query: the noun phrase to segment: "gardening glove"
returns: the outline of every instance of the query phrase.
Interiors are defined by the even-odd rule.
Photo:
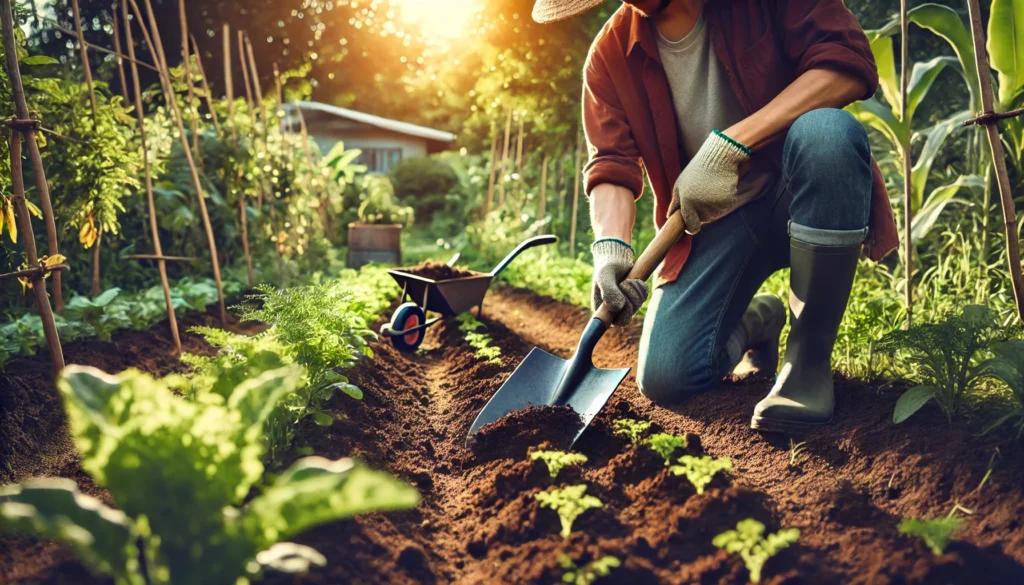
[[[686,232],[692,235],[697,234],[703,225],[717,220],[744,204],[737,196],[740,165],[750,160],[750,149],[715,129],[677,179],[673,191],[673,199],[669,211],[669,217],[677,210],[681,210]]]
[[[646,300],[649,294],[648,287],[645,281],[635,279],[625,280],[635,263],[634,251],[631,246],[620,240],[609,238],[596,240],[592,246],[594,262],[594,270],[592,290],[593,302],[593,310],[597,310],[603,302],[608,305],[615,317],[611,326],[622,327],[628,325]]]

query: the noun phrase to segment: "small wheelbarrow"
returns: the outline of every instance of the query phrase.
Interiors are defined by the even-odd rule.
[[[558,237],[551,235],[543,235],[531,238],[520,244],[489,273],[472,272],[470,276],[438,281],[395,269],[387,271],[402,288],[402,299],[410,301],[402,303],[393,313],[391,322],[382,326],[381,335],[389,338],[394,347],[403,352],[415,352],[425,339],[425,330],[446,317],[452,317],[468,311],[474,307],[478,307],[477,316],[479,317],[485,295],[493,279],[521,253],[529,248],[558,242]],[[437,313],[439,317],[427,320],[426,315],[427,311]],[[458,259],[457,255],[447,264],[452,265]]]

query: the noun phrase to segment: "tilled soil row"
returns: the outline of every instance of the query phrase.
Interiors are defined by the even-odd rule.
[[[713,547],[711,538],[745,518],[756,518],[771,529],[800,528],[800,542],[771,560],[765,569],[765,583],[947,584],[1024,583],[1024,546],[1021,445],[1005,435],[976,439],[969,430],[927,415],[898,428],[890,422],[895,397],[854,381],[838,380],[839,422],[805,439],[804,451],[791,466],[787,439],[760,435],[749,429],[750,411],[769,389],[766,382],[734,383],[670,409],[656,407],[639,394],[632,374],[575,446],[590,461],[552,481],[541,463],[528,461],[528,450],[557,435],[557,430],[523,426],[509,417],[495,435],[502,439],[465,446],[466,433],[475,415],[534,344],[567,358],[589,316],[576,308],[522,291],[495,291],[487,299],[484,321],[503,354],[499,366],[477,360],[452,324],[438,325],[419,354],[410,356],[378,344],[375,365],[352,376],[367,395],[362,403],[336,402],[341,419],[325,433],[310,432],[317,453],[330,457],[355,456],[408,480],[420,489],[424,500],[414,512],[370,516],[313,531],[302,540],[330,558],[330,567],[289,583],[540,584],[561,582],[560,555],[567,554],[579,564],[610,554],[624,562],[607,581],[615,583],[746,583],[742,562]],[[611,432],[615,418],[643,418],[654,423],[653,430],[689,435],[690,452],[732,457],[736,469],[699,496],[685,480],[671,475],[649,448],[633,446]],[[900,518],[944,515],[957,502],[975,511],[944,556],[934,558],[922,543],[896,532]],[[560,538],[556,513],[540,507],[533,495],[552,486],[582,483],[605,504],[580,516],[569,539]],[[637,329],[610,331],[595,357],[598,366],[615,367],[636,363]],[[989,480],[976,492],[995,448],[1002,453]]]

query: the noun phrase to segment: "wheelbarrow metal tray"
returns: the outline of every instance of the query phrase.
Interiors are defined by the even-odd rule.
[[[445,316],[454,316],[468,311],[482,302],[493,278],[491,275],[474,272],[471,276],[439,281],[412,274],[398,269],[388,270],[388,272],[403,289],[404,295],[427,311],[438,313]]]

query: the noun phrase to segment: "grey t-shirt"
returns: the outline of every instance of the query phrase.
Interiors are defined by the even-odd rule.
[[[724,68],[714,52],[702,12],[692,31],[680,41],[671,41],[665,38],[652,21],[657,40],[659,52],[672,94],[673,102],[683,140],[683,145],[688,158],[692,158],[704,143],[713,130],[724,130],[747,117],[731,86]],[[744,202],[751,200],[768,191],[776,182],[777,170],[767,161],[759,160],[755,153],[749,169],[741,178],[737,195]]]

